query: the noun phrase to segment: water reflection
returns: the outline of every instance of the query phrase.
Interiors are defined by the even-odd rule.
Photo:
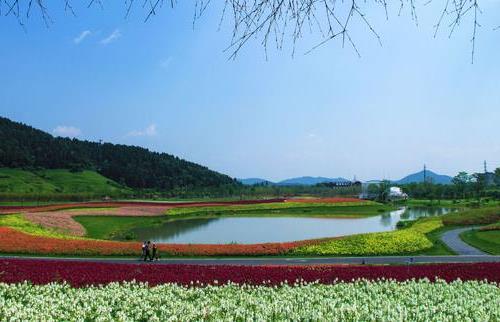
[[[137,236],[139,240],[150,240],[163,243],[169,240],[178,238],[185,234],[191,233],[195,233],[211,223],[223,219],[221,218],[197,218],[195,219],[187,219],[169,220],[159,226],[137,228],[133,230],[134,234]]]
[[[159,226],[137,229],[133,231],[139,240],[151,240],[162,243],[175,243],[218,244],[237,243],[246,244],[270,242],[280,242],[329,237],[333,237],[364,233],[390,231],[395,229],[398,221],[403,220],[411,220],[423,217],[441,215],[451,211],[446,208],[435,208],[418,207],[414,208],[403,208],[376,216],[365,218],[317,218],[311,217],[307,218],[295,217],[234,217],[202,218],[169,220]]]

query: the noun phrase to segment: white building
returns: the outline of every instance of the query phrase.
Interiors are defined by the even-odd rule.
[[[403,190],[399,187],[390,187],[388,194],[388,199],[391,200],[404,200],[408,199],[408,195],[402,191]]]

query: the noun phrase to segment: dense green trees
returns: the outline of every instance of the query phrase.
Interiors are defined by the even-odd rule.
[[[51,135],[23,124],[17,123],[0,117],[0,167],[34,169],[38,168],[53,169],[72,169],[72,171],[79,171],[85,169],[94,170],[107,177],[127,186],[138,189],[172,190],[190,188],[239,186],[236,180],[194,163],[183,160],[169,154],[152,152],[144,148],[106,143],[105,144],[66,138],[55,138]]]
[[[471,175],[466,172],[461,172],[453,178],[451,185],[443,185],[428,183],[414,183],[402,186],[403,188],[412,198],[434,199],[438,200],[443,199],[464,199],[488,197],[499,199],[500,197],[500,167],[495,172],[495,185],[489,185],[485,173],[475,173]]]

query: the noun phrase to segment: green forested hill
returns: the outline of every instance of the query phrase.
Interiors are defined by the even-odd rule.
[[[96,172],[87,170],[75,173],[65,170],[58,169],[50,170],[41,170],[31,171],[16,169],[0,168],[0,193],[4,194],[19,195],[30,195],[34,196],[39,195],[70,194],[86,194],[90,193],[103,196],[130,193],[130,189],[124,187],[109,179],[102,176]]]
[[[34,170],[43,169],[71,169],[73,174],[83,170],[91,170],[122,185],[139,189],[169,190],[181,188],[206,188],[239,185],[234,179],[194,163],[186,161],[165,153],[156,153],[140,147],[120,145],[106,143],[102,144],[93,142],[64,138],[56,138],[49,134],[26,125],[0,117],[0,168],[10,168]],[[91,172],[85,172],[81,175],[89,174]]]

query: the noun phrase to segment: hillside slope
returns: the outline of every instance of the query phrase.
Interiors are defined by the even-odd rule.
[[[128,188],[122,186],[111,180],[106,178],[95,172],[86,170],[78,173],[73,173],[68,170],[54,169],[56,170],[47,170],[27,171],[19,169],[14,169],[0,168],[0,193],[5,194],[28,194],[32,195],[59,194],[73,194],[90,193],[98,195],[112,195],[130,192]]]
[[[216,187],[239,184],[236,180],[194,163],[183,160],[169,154],[153,152],[140,147],[83,141],[75,139],[61,138],[56,138],[49,134],[26,125],[0,117],[0,168],[57,169],[92,170],[123,185],[133,188],[145,189],[166,190],[181,188],[193,188]]]

